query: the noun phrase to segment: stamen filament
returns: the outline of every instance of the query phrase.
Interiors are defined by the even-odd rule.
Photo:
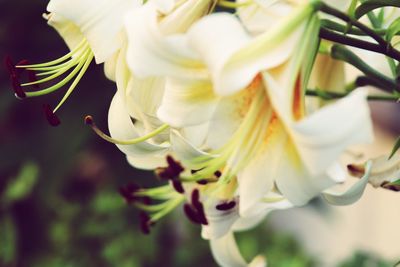
[[[59,103],[55,108],[53,112],[56,112],[63,104],[68,98],[74,90],[84,75],[91,63],[94,57],[94,56],[91,52],[86,59],[86,60],[83,66],[78,75],[73,82]]]
[[[57,90],[66,84],[81,70],[83,66],[86,62],[86,60],[82,60],[74,69],[68,76],[58,83],[48,88],[33,92],[26,92],[27,97],[35,97],[45,95],[53,92]],[[85,57],[87,59],[91,53],[90,51],[87,51]]]
[[[145,141],[158,135],[169,128],[170,127],[168,124],[164,124],[160,126],[160,127],[149,133],[140,137],[129,140],[121,140],[115,139],[109,136],[99,129],[95,123],[94,122],[92,117],[90,116],[86,116],[85,119],[85,123],[90,126],[97,135],[108,142],[120,145],[132,145],[140,143]]]
[[[87,43],[86,39],[83,39],[78,45],[77,47],[76,47],[71,51],[65,55],[55,60],[43,63],[38,64],[24,65],[18,65],[14,67],[18,68],[30,68],[43,67],[52,66],[67,60],[72,57],[81,49],[83,45],[87,44]]]

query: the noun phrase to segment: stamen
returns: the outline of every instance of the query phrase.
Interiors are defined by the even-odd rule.
[[[155,223],[152,221],[151,220],[148,214],[144,212],[140,212],[139,216],[140,220],[140,226],[143,233],[147,235],[148,234],[150,234],[151,225],[152,227]]]
[[[53,112],[50,106],[51,105],[45,104],[43,106],[43,110],[47,120],[51,126],[55,127],[59,125],[61,122],[57,115]]]
[[[202,203],[200,203],[195,207],[197,210],[199,219],[201,224],[206,225],[208,225],[208,222],[205,214],[204,207]]]
[[[10,82],[13,89],[15,95],[18,99],[22,99],[26,97],[26,95],[22,88],[20,84],[19,77],[19,72],[15,67],[10,56],[7,56],[5,59],[5,66],[10,76]]]
[[[348,172],[352,175],[354,176],[361,177],[363,174],[364,176],[365,170],[364,166],[354,164],[350,164],[348,165],[347,166]]]
[[[140,189],[140,185],[139,187],[138,185],[133,183],[130,183],[124,186],[121,186],[118,190],[121,195],[125,200],[127,204],[130,204],[138,199],[134,194],[134,193]]]
[[[184,189],[182,184],[180,180],[176,179],[173,179],[172,182],[172,184],[174,188],[178,193],[183,194],[184,194]]]
[[[84,120],[85,124],[89,125],[96,134],[103,139],[111,143],[117,144],[120,145],[132,145],[140,143],[145,141],[156,136],[164,131],[169,128],[169,124],[165,124],[161,126],[155,130],[143,136],[134,139],[128,140],[121,140],[115,139],[109,136],[99,129],[95,123],[92,116],[86,116]]]
[[[178,178],[180,175],[184,170],[184,169],[180,163],[180,162],[174,160],[172,156],[168,155],[166,159],[168,164],[168,167],[158,168],[156,170],[156,175],[162,179],[171,180]]]
[[[196,207],[196,205],[200,204],[200,194],[198,189],[194,189],[192,192],[191,197],[191,201],[192,205]]]
[[[17,74],[10,76],[12,86],[16,97],[21,100],[25,98],[26,98],[26,94],[22,88],[20,84],[19,78],[18,78]]]
[[[194,189],[192,192],[191,199],[192,206],[197,210],[198,220],[199,218],[200,223],[204,225],[208,225],[208,220],[207,222],[206,216],[204,211],[204,207],[200,200],[200,193],[198,189]]]
[[[217,210],[224,211],[232,209],[236,206],[236,202],[235,201],[232,201],[223,203],[217,205],[216,208]]]
[[[189,204],[187,203],[185,203],[183,207],[184,212],[188,219],[195,224],[201,224],[201,223],[196,210]]]

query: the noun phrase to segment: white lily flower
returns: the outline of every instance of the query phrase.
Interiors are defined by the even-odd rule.
[[[146,70],[146,74],[153,75],[158,72],[174,81],[175,85],[168,88],[158,113],[160,118],[173,126],[177,127],[210,121],[210,140],[228,140],[225,145],[220,145],[214,153],[215,156],[203,161],[195,160],[200,171],[194,175],[195,179],[203,178],[221,169],[223,174],[219,182],[221,186],[238,176],[241,215],[251,214],[251,209],[276,183],[280,191],[294,204],[301,205],[325,189],[345,178],[332,179],[325,173],[333,164],[344,149],[350,144],[369,141],[371,137],[371,125],[365,92],[358,92],[305,119],[301,95],[308,69],[302,69],[300,74],[299,58],[304,58],[305,48],[308,44],[313,45],[312,36],[316,36],[315,18],[307,23],[306,17],[311,13],[310,5],[295,10],[293,14],[284,18],[278,26],[255,38],[247,35],[238,21],[232,16],[224,14],[217,14],[208,16],[197,23],[189,30],[187,36],[171,36],[169,40],[180,41],[179,48],[187,44],[186,49],[177,49],[173,60],[163,56],[168,54],[164,51],[172,51],[175,43],[152,38],[153,47],[157,46],[160,52],[152,55],[152,67],[132,63],[135,70]],[[204,78],[202,65],[207,65],[210,72],[209,83]],[[296,45],[300,55],[292,60],[287,60]],[[223,121],[231,125],[230,130],[222,129],[218,123]],[[218,109],[218,105],[225,106],[227,102],[231,103],[231,108]],[[302,31],[305,42],[299,42],[298,39]],[[147,49],[142,55],[154,52]],[[356,112],[352,112],[354,105],[358,107]],[[257,75],[261,70],[264,78]],[[199,63],[199,57],[205,61]],[[190,47],[193,51],[189,57]],[[354,115],[349,119],[350,112]]]

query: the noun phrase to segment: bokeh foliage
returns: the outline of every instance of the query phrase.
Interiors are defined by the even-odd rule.
[[[37,99],[19,101],[14,98],[5,71],[1,71],[0,84],[0,267],[64,267],[113,266],[124,267],[147,266],[215,266],[206,241],[200,239],[199,227],[189,224],[179,209],[157,225],[149,237],[140,232],[137,221],[137,211],[126,205],[117,192],[119,186],[133,180],[144,185],[149,185],[156,182],[152,173],[135,170],[128,165],[123,155],[114,145],[106,143],[94,135],[83,123],[83,117],[87,114],[93,115],[101,128],[106,129],[106,122],[108,106],[115,91],[114,84],[106,80],[100,67],[93,65],[60,113],[62,124],[56,128],[51,128],[46,122],[41,111],[41,104],[46,103],[56,104],[62,95],[58,93]],[[41,17],[47,1],[37,0],[22,0],[8,1],[0,0],[0,55],[3,59],[7,53],[16,61],[26,58],[35,63],[55,58],[66,53],[66,48],[62,40],[45,22]],[[314,260],[305,253],[292,237],[275,231],[266,224],[253,230],[238,235],[239,245],[248,259],[261,251],[268,257],[270,266],[293,267],[317,266]],[[354,259],[344,263],[342,267],[361,266],[370,258],[357,254]],[[367,266],[390,266],[376,260],[380,264]]]

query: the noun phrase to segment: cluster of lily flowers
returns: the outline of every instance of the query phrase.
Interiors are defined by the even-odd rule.
[[[33,64],[23,61],[15,65],[8,58],[7,63],[16,97],[23,98],[44,95],[69,86],[64,96],[54,110],[45,105],[45,113],[50,123],[55,126],[61,123],[56,113],[76,87],[93,60],[98,64],[104,64],[105,75],[116,84],[117,89],[110,105],[108,121],[110,136],[98,128],[90,115],[84,121],[104,139],[113,143],[126,155],[129,163],[136,168],[153,170],[164,185],[154,188],[145,188],[132,184],[120,188],[120,192],[127,202],[142,210],[140,220],[143,231],[148,233],[156,222],[178,207],[182,207],[187,218],[202,228],[201,236],[209,240],[214,257],[220,266],[266,266],[266,260],[260,255],[247,264],[235,243],[234,232],[248,229],[259,224],[270,211],[304,205],[312,198],[322,196],[328,203],[340,205],[350,204],[359,199],[371,175],[372,162],[361,166],[351,165],[350,171],[363,177],[351,188],[343,193],[332,192],[332,187],[345,181],[346,173],[337,160],[352,145],[372,142],[373,134],[366,90],[355,89],[334,101],[306,97],[307,87],[320,88],[316,95],[323,96],[323,90],[345,90],[344,63],[331,58],[329,54],[333,44],[322,40],[320,7],[331,4],[340,11],[359,1],[333,1],[326,3],[319,1],[291,0],[164,0],[51,0],[44,16],[63,38],[70,49],[69,53],[59,59],[40,64]],[[39,85],[57,80],[54,84],[41,90]],[[24,73],[29,81],[21,84]],[[32,92],[25,87],[34,87]]]

